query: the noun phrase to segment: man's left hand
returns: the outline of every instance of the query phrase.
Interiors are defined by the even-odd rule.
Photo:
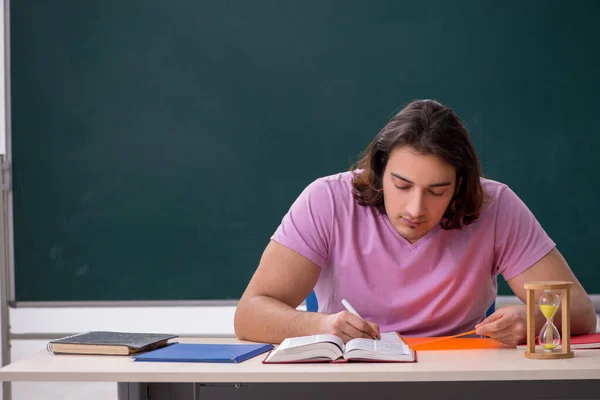
[[[526,306],[516,305],[514,306],[509,306],[498,309],[480,323],[475,326],[476,334],[489,337],[508,345],[515,346],[522,343],[526,338],[527,331]]]

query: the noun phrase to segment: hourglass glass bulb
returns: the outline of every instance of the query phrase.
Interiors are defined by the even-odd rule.
[[[554,316],[560,305],[560,297],[557,293],[547,290],[545,290],[539,298],[538,301],[538,305],[541,311],[547,320],[552,320]]]
[[[545,351],[550,352],[557,347],[560,343],[560,335],[555,325],[549,319],[544,325],[540,331],[538,339],[540,345]]]
[[[541,347],[546,351],[550,352],[560,344],[560,335],[552,320],[560,305],[560,296],[556,293],[549,290],[545,290],[537,301],[541,311],[546,318],[546,322],[540,331],[538,338]]]

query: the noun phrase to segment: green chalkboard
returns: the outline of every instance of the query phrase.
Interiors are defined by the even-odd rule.
[[[596,221],[600,220],[596,164],[600,147],[597,118],[600,107],[599,2],[550,1],[390,1],[170,0],[86,1],[74,0],[12,0],[10,12],[11,61],[12,153],[14,164],[15,301],[172,300],[238,299],[255,269],[266,243],[297,194],[316,177],[346,170],[393,113],[414,98],[434,98],[454,108],[469,128],[488,177],[508,183],[535,213],[590,293],[600,293],[600,249]]]

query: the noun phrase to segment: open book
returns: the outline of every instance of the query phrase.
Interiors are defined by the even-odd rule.
[[[350,340],[345,344],[338,336],[327,334],[289,338],[285,339],[276,349],[270,352],[263,362],[264,364],[275,363],[326,362],[368,361],[373,362],[416,362],[416,353],[405,344],[397,333],[391,332],[381,334],[382,340],[365,339],[359,338]]]

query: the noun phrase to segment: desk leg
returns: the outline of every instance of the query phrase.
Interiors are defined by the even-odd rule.
[[[123,383],[117,383],[118,387],[118,400],[194,400],[199,399],[195,393],[195,383]]]
[[[11,382],[2,382],[2,397],[0,397],[1,399],[6,400],[11,400],[12,396]]]
[[[117,382],[117,400],[148,400],[147,392],[148,385],[143,383],[139,383]]]

